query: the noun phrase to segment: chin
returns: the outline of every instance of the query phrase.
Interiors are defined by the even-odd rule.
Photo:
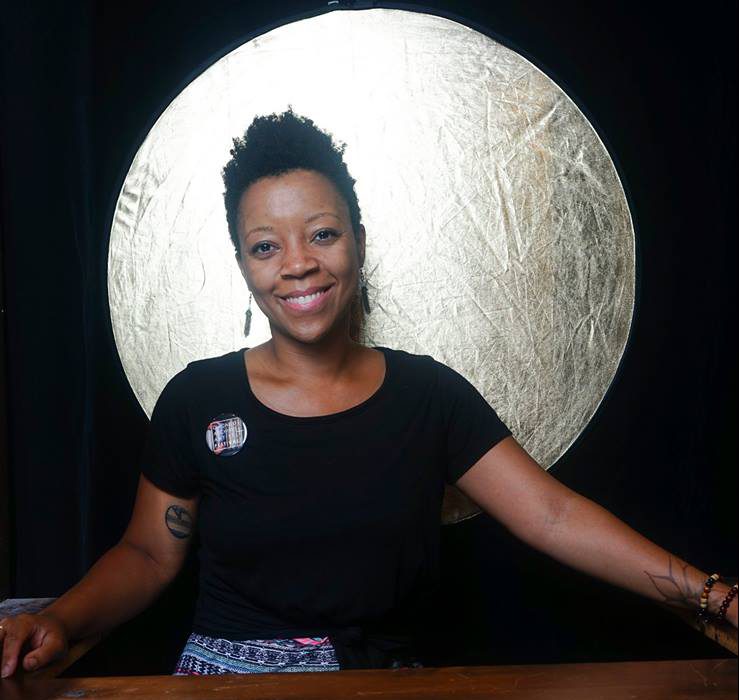
[[[298,342],[309,345],[318,343],[326,337],[328,333],[306,333],[302,334],[298,333],[292,333],[288,336]]]
[[[282,325],[277,326],[277,332],[281,335],[294,341],[310,345],[319,343],[328,336],[337,331],[337,326],[342,325],[338,318],[336,323],[332,325],[326,326],[322,324],[313,326],[308,324],[303,328],[294,326],[290,327]],[[274,324],[272,327],[272,335],[276,334]],[[348,335],[348,324],[347,326],[347,337]]]
[[[278,335],[291,340],[303,343],[310,344],[318,342],[328,334],[331,328],[306,328],[302,329],[293,327],[287,327],[281,324],[277,324],[270,322],[271,335],[274,336]]]

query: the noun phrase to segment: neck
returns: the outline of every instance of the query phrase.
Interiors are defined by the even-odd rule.
[[[285,379],[303,381],[317,378],[322,382],[338,379],[345,374],[362,346],[351,339],[348,328],[342,324],[314,343],[303,343],[272,329],[272,338],[265,343],[265,355],[274,372]]]

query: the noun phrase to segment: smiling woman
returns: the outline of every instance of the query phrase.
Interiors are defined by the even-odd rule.
[[[268,319],[273,334],[282,327],[272,311],[281,309],[283,320],[292,311],[302,316],[312,312],[307,324],[314,327],[316,319],[325,326],[326,319],[315,315],[329,302],[334,312],[333,323],[344,323],[346,319],[336,317],[336,310],[347,310],[350,336],[358,341],[363,320],[363,311],[357,285],[365,254],[365,232],[352,178],[342,157],[346,144],[335,145],[330,135],[317,128],[313,121],[288,109],[285,113],[255,118],[242,138],[234,139],[232,159],[224,169],[226,218],[239,265],[253,298]],[[316,278],[311,266],[321,269],[322,278]]]
[[[510,432],[486,401],[462,376],[428,356],[359,343],[366,236],[352,179],[332,138],[307,118],[288,112],[257,117],[235,144],[223,173],[227,219],[236,259],[252,297],[270,323],[271,339],[258,346],[191,363],[167,384],[153,411],[151,436],[142,464],[143,478],[163,493],[190,498],[199,495],[197,520],[202,542],[200,599],[192,633],[177,665],[176,674],[344,669],[422,664],[421,620],[428,617],[439,580],[439,517],[444,489]],[[221,420],[245,426],[227,452],[208,451],[198,438],[200,428],[216,412]],[[358,437],[373,436],[358,453]],[[210,442],[226,445],[227,436]]]
[[[78,584],[39,615],[0,620],[5,676],[14,671],[25,639],[32,647],[21,661],[26,670],[48,663],[73,639],[103,631],[135,615],[163,592],[180,570],[195,529],[199,531],[200,584],[193,628],[174,670],[175,675],[308,671],[421,666],[433,652],[435,607],[440,579],[440,514],[445,484],[454,484],[522,541],[570,566],[653,599],[737,624],[736,590],[660,548],[597,505],[555,480],[521,447],[487,401],[465,377],[432,357],[381,346],[367,347],[354,337],[366,240],[352,181],[329,135],[291,111],[256,119],[236,145],[224,173],[227,219],[241,274],[270,326],[271,338],[261,345],[191,362],[168,382],[154,406],[133,515],[121,542],[103,557]]]

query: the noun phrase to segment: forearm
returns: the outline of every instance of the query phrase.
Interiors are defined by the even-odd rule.
[[[583,572],[657,601],[676,607],[698,609],[702,590],[708,574],[701,571],[647,539],[601,506],[580,495],[575,495],[567,501],[556,518],[548,522],[547,528],[533,545],[557,560]],[[729,588],[725,583],[720,582],[715,584],[708,598],[710,613],[715,613]],[[729,617],[736,617],[736,598],[731,605]]]
[[[101,632],[107,631],[130,619],[149,606],[162,592],[169,582],[160,572],[155,562],[143,551],[124,543],[119,543],[103,555],[80,581],[43,611],[59,620],[66,629],[70,640],[80,639]]]

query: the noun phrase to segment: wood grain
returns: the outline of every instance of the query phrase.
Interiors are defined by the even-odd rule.
[[[167,698],[186,700],[239,698],[245,700],[344,700],[376,698],[380,700],[458,700],[501,696],[509,700],[674,700],[702,698],[729,700],[737,698],[737,660],[733,659],[693,660],[543,665],[489,666],[295,673],[279,673],[211,676],[161,676],[92,678],[42,680],[22,677],[0,680],[0,697],[4,700],[59,700],[71,698],[110,698],[123,696],[136,700]]]

